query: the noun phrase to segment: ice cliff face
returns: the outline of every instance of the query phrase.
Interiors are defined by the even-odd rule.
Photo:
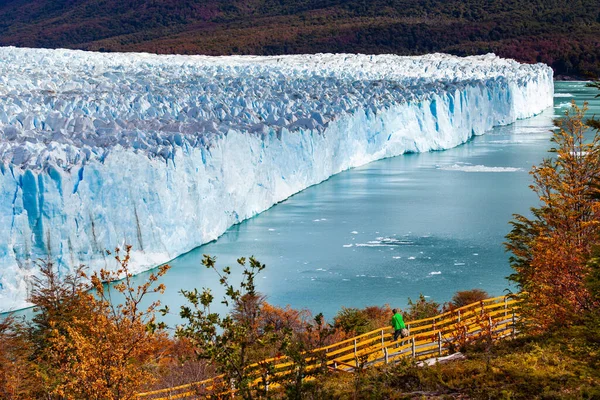
[[[64,269],[83,262],[93,269],[115,266],[102,253],[126,242],[134,245],[133,263],[138,271],[156,266],[219,236],[231,226],[340,171],[386,157],[416,152],[451,148],[496,126],[534,115],[552,104],[553,86],[551,69],[543,65],[523,65],[491,55],[463,58],[439,54],[417,57],[345,55],[258,57],[159,56],[144,54],[103,54],[78,51],[0,48],[0,311],[25,306],[29,277],[36,272],[35,259],[50,257]]]

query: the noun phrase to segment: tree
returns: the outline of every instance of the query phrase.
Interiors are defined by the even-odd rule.
[[[312,350],[332,343],[341,339],[340,331],[326,322],[321,313],[313,317],[308,310],[295,310],[288,306],[283,308],[271,305],[265,301],[265,297],[257,290],[255,283],[256,276],[266,267],[253,257],[237,259],[237,265],[242,268],[242,279],[238,287],[231,282],[232,270],[229,266],[218,270],[215,258],[205,254],[201,264],[217,273],[225,294],[221,303],[230,309],[224,316],[210,310],[215,298],[209,288],[180,291],[190,304],[181,307],[180,315],[187,322],[177,329],[176,335],[189,341],[193,347],[197,358],[212,363],[223,379],[218,380],[223,387],[211,390],[212,394],[227,393],[233,389],[244,399],[267,396],[267,383],[278,383],[284,388],[289,398],[301,399],[304,391],[306,377],[317,375],[326,370],[325,351],[306,354]],[[285,368],[274,374],[276,363],[282,360]],[[320,360],[321,368],[312,368],[316,362]]]
[[[224,374],[227,382],[231,382],[243,399],[252,399],[254,390],[250,385],[255,376],[256,370],[248,367],[261,361],[267,357],[264,351],[268,344],[278,341],[279,337],[267,329],[259,329],[260,306],[263,300],[255,285],[255,278],[266,266],[250,256],[248,266],[245,257],[237,260],[238,265],[243,268],[241,285],[238,289],[230,282],[231,268],[225,267],[219,271],[216,266],[216,258],[205,255],[201,263],[218,274],[220,283],[225,290],[225,295],[221,303],[234,308],[234,312],[223,316],[210,310],[215,298],[209,288],[197,289],[181,292],[190,304],[181,307],[180,315],[187,323],[177,328],[176,335],[190,340],[199,359],[206,359],[214,362],[218,373]],[[262,365],[263,369],[268,370],[270,365]]]
[[[557,128],[551,140],[555,145],[551,150],[555,157],[545,158],[539,166],[534,166],[531,172],[534,182],[531,188],[538,195],[541,205],[532,209],[532,219],[515,214],[511,231],[507,236],[506,248],[513,253],[510,260],[514,273],[508,278],[518,284],[523,293],[523,313],[533,325],[529,328],[536,330],[545,330],[552,327],[572,324],[581,313],[592,306],[590,295],[585,283],[589,270],[588,263],[593,245],[597,240],[599,231],[598,202],[594,197],[594,184],[600,177],[600,136],[597,131],[591,139],[586,141],[585,134],[589,127],[584,121],[587,104],[581,109],[573,102],[571,109],[566,111],[564,118],[555,122]]]
[[[41,264],[41,278],[35,280],[30,301],[35,304],[36,314],[28,331],[27,339],[33,348],[31,355],[33,382],[29,397],[37,398],[80,399],[124,399],[133,398],[137,392],[154,379],[151,369],[162,356],[161,350],[167,338],[161,327],[154,322],[154,311],[160,302],[156,301],[145,308],[140,306],[147,293],[163,293],[164,285],[152,286],[168,270],[168,266],[160,266],[157,273],[151,273],[147,281],[136,288],[132,284],[129,266],[131,246],[127,246],[124,257],[118,249],[115,257],[119,268],[113,272],[103,270],[91,276],[91,288],[88,284],[83,266],[61,279],[51,262]],[[125,298],[123,304],[115,305],[111,298],[113,288]]]

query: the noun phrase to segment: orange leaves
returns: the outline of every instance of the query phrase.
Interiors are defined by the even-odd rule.
[[[261,306],[261,310],[259,318],[259,326],[263,329],[270,329],[277,332],[285,330],[289,330],[297,332],[302,330],[311,317],[309,310],[297,310],[292,308],[288,305],[283,308],[272,305],[264,301]]]
[[[535,323],[536,329],[545,330],[553,326],[570,325],[589,304],[589,294],[585,284],[585,278],[589,271],[588,264],[593,244],[597,242],[600,231],[600,207],[595,186],[600,178],[600,135],[596,134],[592,137],[586,137],[588,127],[584,121],[587,104],[580,109],[573,102],[571,110],[565,112],[565,118],[555,122],[558,129],[551,139],[555,146],[551,151],[556,156],[544,160],[539,166],[533,167],[531,172],[534,182],[532,189],[540,199],[541,207],[532,209],[535,218],[531,220],[517,214],[512,222],[513,229],[508,236],[507,250],[512,251],[511,263],[516,272],[512,277],[526,293],[527,300],[523,310]]]
[[[126,319],[116,322],[109,312],[102,311],[85,318],[74,320],[62,333],[52,336],[49,341],[49,346],[52,350],[50,360],[63,378],[61,384],[53,389],[52,393],[66,393],[68,398],[109,399],[131,398],[144,384],[154,381],[149,367],[155,363],[156,356],[167,337],[163,334],[149,334],[142,323]]]
[[[32,349],[32,345],[25,338],[20,331],[24,328],[21,324],[12,317],[8,318],[0,322],[0,398],[5,399],[13,399],[26,398],[31,384],[31,363],[29,359]]]
[[[32,294],[29,300],[35,304],[37,313],[33,318],[30,326],[23,326],[9,319],[4,325],[0,322],[0,398],[15,399],[26,398],[97,399],[129,399],[155,379],[153,373],[168,347],[169,339],[164,331],[154,323],[154,311],[159,302],[152,303],[148,308],[140,307],[147,293],[164,291],[164,285],[152,285],[168,270],[169,266],[162,266],[143,284],[137,287],[132,285],[128,263],[130,249],[129,245],[125,256],[116,251],[118,264],[117,273],[103,270],[90,276],[89,285],[83,280],[86,276],[82,267],[61,278],[52,263],[40,263],[41,277],[34,280]],[[110,295],[114,289],[124,297],[123,304],[114,305]],[[23,378],[23,383],[16,379],[17,374]]]

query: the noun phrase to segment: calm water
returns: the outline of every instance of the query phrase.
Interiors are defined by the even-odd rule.
[[[536,205],[536,198],[528,187],[531,182],[528,170],[547,155],[552,119],[563,112],[573,98],[579,103],[586,100],[591,102],[590,114],[600,114],[600,101],[592,99],[597,92],[577,82],[556,82],[555,107],[534,118],[496,129],[457,148],[445,151],[405,155],[379,161],[341,173],[288,199],[256,217],[231,228],[220,238],[174,260],[165,280],[167,291],[163,299],[175,311],[183,301],[177,291],[197,287],[217,287],[215,276],[201,265],[202,254],[216,255],[219,266],[233,265],[238,257],[253,255],[268,266],[257,283],[271,303],[322,312],[330,319],[342,306],[351,307],[389,304],[404,308],[409,297],[414,299],[421,293],[440,302],[449,300],[456,291],[480,287],[492,295],[500,295],[510,286],[505,277],[512,273],[502,243],[510,228],[508,223],[513,213],[527,213],[530,207]]]
[[[178,290],[205,287],[218,288],[215,274],[200,265],[202,254],[216,255],[218,266],[233,265],[238,257],[253,255],[268,266],[258,281],[259,289],[268,296],[268,302],[324,313],[330,319],[342,306],[359,307],[388,304],[404,308],[408,298],[417,298],[421,293],[440,302],[449,300],[456,291],[480,287],[492,295],[502,295],[509,284],[505,278],[511,271],[502,243],[510,228],[508,223],[513,213],[527,213],[537,200],[528,187],[530,183],[529,169],[547,155],[552,119],[563,112],[571,99],[591,101],[591,113],[600,114],[600,101],[593,99],[595,91],[575,82],[556,82],[555,107],[534,118],[496,129],[457,148],[445,151],[405,155],[372,163],[337,175],[319,185],[309,188],[254,218],[231,228],[220,238],[172,261],[172,268],[163,279],[168,289],[162,300],[176,312],[183,300]],[[147,273],[136,278],[140,283]],[[222,292],[214,289],[219,299]],[[174,315],[167,322],[176,322]]]

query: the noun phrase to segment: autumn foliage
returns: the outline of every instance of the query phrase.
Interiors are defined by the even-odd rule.
[[[589,138],[589,127],[585,121],[586,103],[581,109],[573,103],[563,119],[556,122],[557,128],[552,138],[554,155],[532,169],[533,184],[531,188],[538,195],[541,205],[532,209],[532,219],[517,214],[512,222],[513,229],[507,237],[507,249],[512,252],[511,263],[515,272],[510,278],[518,284],[524,293],[523,313],[531,319],[533,330],[545,330],[552,327],[567,326],[575,322],[582,314],[594,307],[586,283],[586,278],[590,272],[589,260],[593,246],[597,242],[600,231],[596,183],[600,177],[600,137],[597,132]]]
[[[46,398],[51,399],[129,399],[155,379],[153,371],[161,360],[167,337],[163,330],[154,322],[154,310],[158,305],[157,301],[144,308],[141,304],[147,293],[164,291],[164,285],[153,285],[170,267],[163,266],[149,276],[148,280],[137,288],[132,285],[129,267],[129,246],[123,255],[117,250],[115,257],[119,267],[115,272],[101,271],[87,279],[84,268],[80,267],[74,273],[61,277],[52,263],[40,263],[41,277],[35,279],[30,300],[35,306],[35,315],[29,323],[10,318],[0,325],[0,397],[8,399]],[[125,298],[122,304],[112,300],[113,291]]]

